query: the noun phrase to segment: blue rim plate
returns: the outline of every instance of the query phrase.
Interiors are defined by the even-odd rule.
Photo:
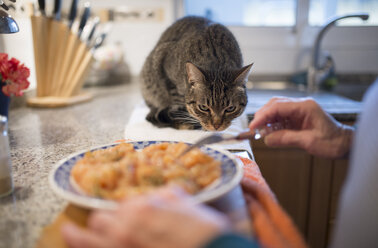
[[[68,157],[59,161],[50,172],[49,177],[49,182],[52,189],[55,193],[64,199],[74,204],[85,208],[94,209],[112,209],[116,208],[118,203],[115,201],[98,198],[83,194],[71,180],[70,172],[76,162],[83,157],[86,152],[91,151],[108,148],[116,145],[120,143],[113,143],[111,144],[103,145],[69,155]],[[222,196],[237,186],[241,179],[243,174],[243,168],[241,162],[235,158],[232,154],[226,151],[205,146],[201,148],[202,151],[216,159],[222,162],[221,167],[222,171],[221,176],[216,183],[194,195],[193,196],[195,201],[201,203],[210,202]],[[150,145],[164,142],[175,143],[178,142],[166,141],[135,141],[127,143],[133,143],[135,149],[142,149]]]

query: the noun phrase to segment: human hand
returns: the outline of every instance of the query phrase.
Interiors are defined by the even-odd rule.
[[[290,129],[285,129],[273,132],[264,137],[264,141],[267,146],[277,147],[288,146],[302,148],[311,154],[327,158],[339,158],[345,156],[349,151],[353,134],[353,129],[338,122],[321,108],[313,99],[307,98],[296,99],[279,97],[274,97],[269,102],[256,112],[255,117],[248,127],[252,130],[270,123],[280,122],[289,125]]]
[[[113,211],[97,211],[92,214],[88,221],[88,230],[81,229],[73,225],[67,225],[63,227],[62,232],[64,238],[70,247],[77,248],[105,248],[112,247],[117,248],[126,247],[131,248],[135,247],[142,248],[146,247],[167,248],[174,248],[179,247],[186,248],[199,247],[220,233],[226,231],[230,225],[228,221],[224,215],[203,205],[195,204],[190,196],[178,189],[163,189],[152,195],[141,196],[122,202],[117,210]]]

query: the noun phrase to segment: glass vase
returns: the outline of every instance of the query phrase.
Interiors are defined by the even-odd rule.
[[[0,89],[0,115],[8,117],[8,113],[10,101],[10,96],[6,96],[2,91],[1,86]]]

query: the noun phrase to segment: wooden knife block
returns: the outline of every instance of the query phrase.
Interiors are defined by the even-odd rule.
[[[82,93],[81,89],[94,60],[91,52],[85,43],[80,40],[64,23],[42,16],[31,16],[31,20],[33,37],[35,62],[37,85],[36,97],[27,99],[28,106],[41,107],[60,107],[90,100],[93,96],[88,93]]]

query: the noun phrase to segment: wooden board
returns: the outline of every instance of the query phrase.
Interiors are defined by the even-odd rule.
[[[60,213],[53,223],[43,229],[41,236],[36,245],[36,248],[52,248],[50,247],[59,248],[68,248],[64,241],[60,231],[64,223],[73,223],[82,227],[86,227],[87,219],[91,211],[76,206],[71,204],[69,204],[62,213]]]
[[[47,97],[36,97],[27,99],[27,102],[28,106],[35,107],[43,107],[52,108],[63,107],[71,105],[88,101],[92,99],[93,95],[89,93],[82,93],[80,94],[75,96],[69,97],[46,96]]]

